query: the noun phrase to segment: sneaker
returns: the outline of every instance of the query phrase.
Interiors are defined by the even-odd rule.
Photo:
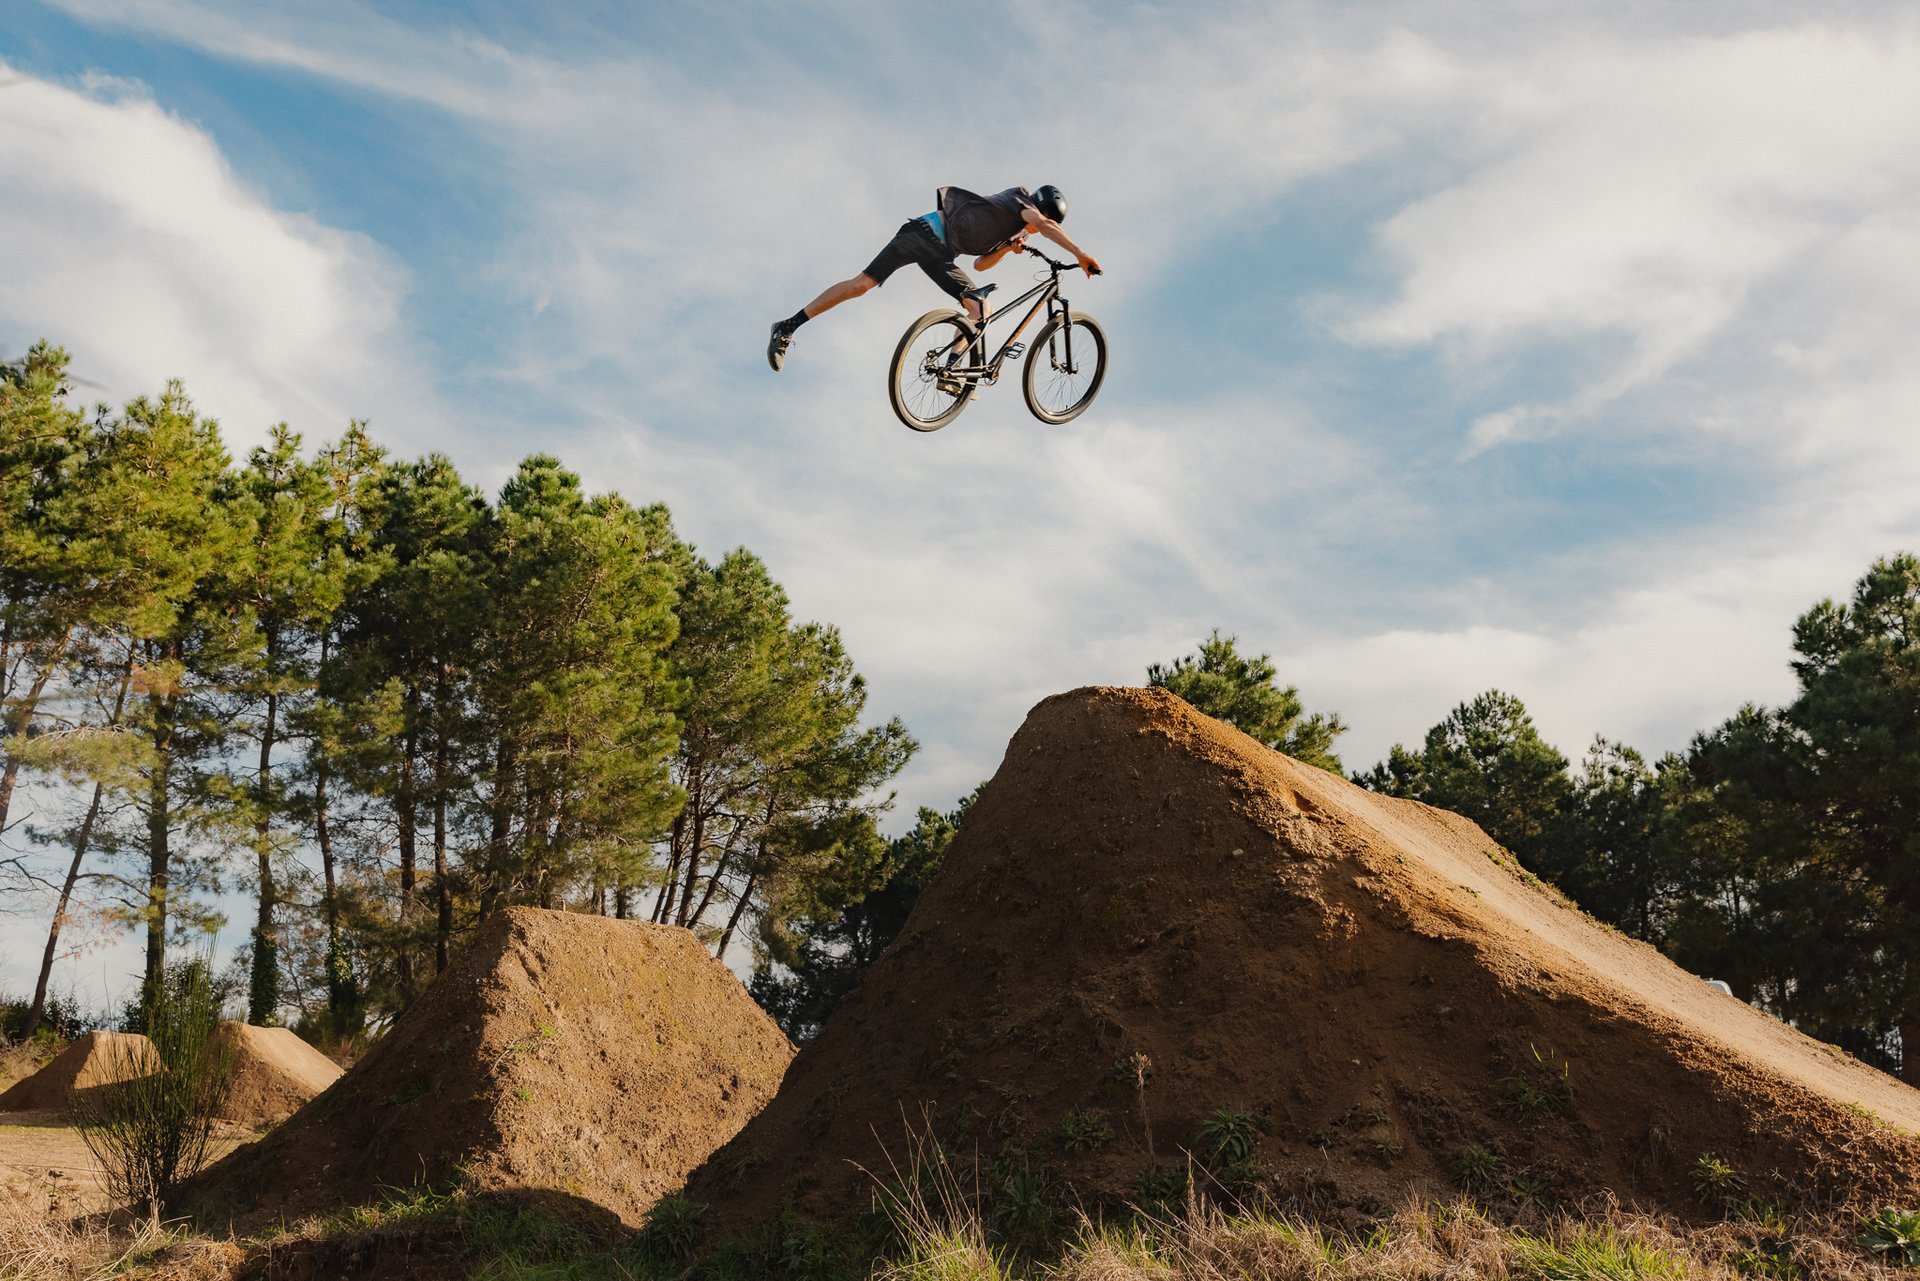
[[[770,339],[767,351],[768,362],[775,372],[779,372],[782,368],[786,354],[792,344],[792,335],[782,322],[776,322],[771,326]]]

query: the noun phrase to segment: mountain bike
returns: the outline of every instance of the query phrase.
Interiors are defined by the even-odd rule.
[[[1025,401],[1033,415],[1049,424],[1066,424],[1085,410],[1101,387],[1106,365],[1106,341],[1100,325],[1087,314],[1072,311],[1060,288],[1060,276],[1079,264],[1056,260],[1030,245],[1023,250],[1046,263],[1045,276],[1035,287],[998,310],[988,310],[985,300],[997,287],[989,283],[964,294],[981,302],[983,316],[977,328],[964,311],[936,310],[923,315],[909,327],[896,348],[889,373],[889,396],[895,413],[907,427],[927,433],[951,423],[984,385],[996,383],[1005,362],[1027,353],[1021,382]],[[1033,304],[994,354],[987,358],[987,328],[996,320],[1009,315],[1031,299]],[[1017,339],[1044,307],[1046,318],[1029,348]]]

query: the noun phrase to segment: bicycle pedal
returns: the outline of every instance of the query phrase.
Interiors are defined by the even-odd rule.
[[[1026,352],[1026,343],[1016,342],[1007,346],[1004,358],[1008,360],[1017,359]]]

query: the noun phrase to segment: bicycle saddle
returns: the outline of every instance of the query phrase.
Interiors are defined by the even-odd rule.
[[[963,297],[984,301],[985,297],[997,288],[997,283],[988,283],[963,292]]]

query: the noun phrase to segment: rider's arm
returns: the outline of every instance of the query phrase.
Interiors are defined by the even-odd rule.
[[[1038,209],[1028,206],[1021,211],[1030,230],[1044,236],[1075,256],[1079,263],[1090,275],[1099,274],[1101,269],[1098,262],[1068,238],[1058,223],[1042,214]]]
[[[1010,252],[1023,252],[1023,243],[1029,232],[1023,229],[1001,245],[976,259],[974,264],[975,270],[984,271],[992,269]]]

